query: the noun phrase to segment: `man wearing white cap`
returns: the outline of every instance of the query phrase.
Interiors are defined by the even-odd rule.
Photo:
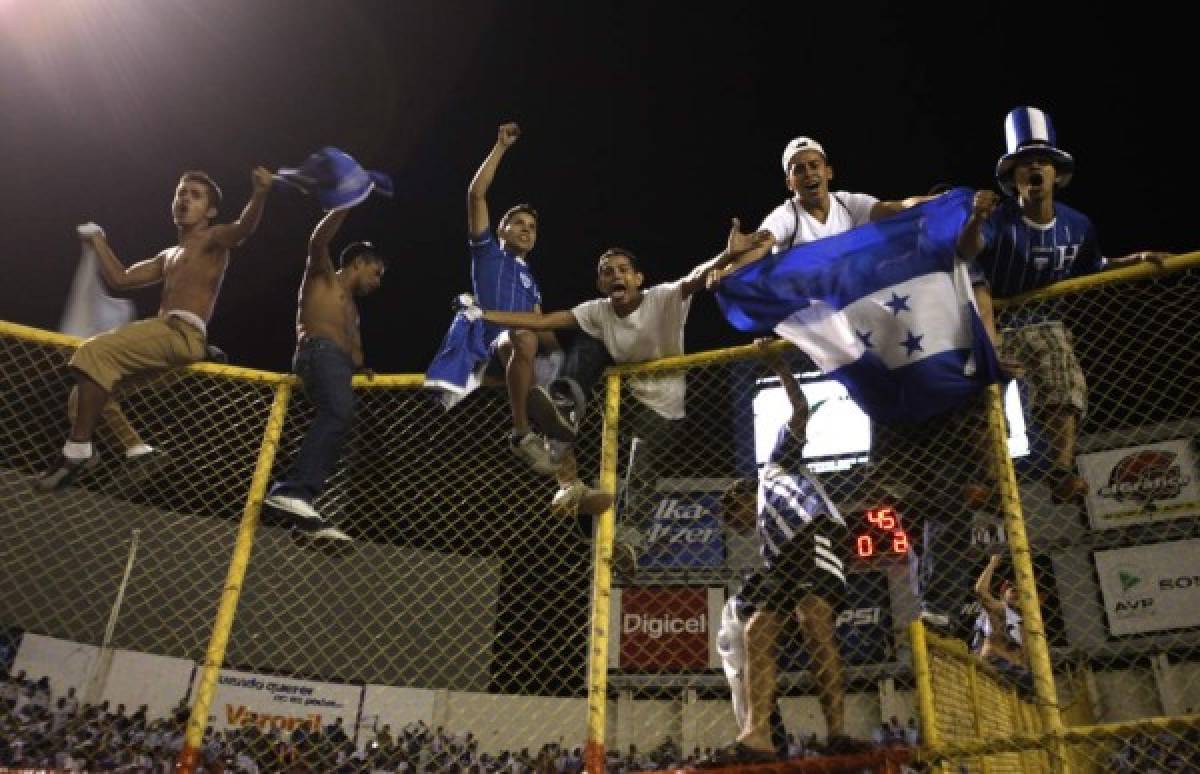
[[[927,196],[911,197],[897,201],[882,201],[868,194],[839,191],[831,192],[829,186],[835,174],[822,145],[810,137],[796,137],[786,145],[781,159],[787,188],[795,195],[774,209],[762,222],[758,233],[767,232],[771,237],[722,271],[719,276],[723,276],[760,259],[769,253],[776,253],[805,243],[840,234],[862,225],[885,218],[931,198]]]
[[[1026,313],[1002,338],[996,332],[992,312],[992,298],[1008,298],[1067,279],[1146,260],[1161,264],[1167,253],[1142,252],[1107,260],[1100,251],[1094,226],[1085,215],[1054,200],[1055,191],[1068,185],[1075,167],[1073,157],[1056,147],[1056,137],[1049,115],[1036,107],[1018,107],[1009,112],[1005,122],[1007,153],[998,160],[995,176],[1000,189],[1011,198],[1001,200],[992,190],[977,191],[971,213],[958,239],[958,255],[972,261],[972,279],[981,316],[1004,365],[1016,375],[1024,374],[1030,390],[1031,410],[1048,437],[1052,455],[1050,477],[1053,499],[1058,502],[1074,501],[1086,494],[1086,482],[1074,472],[1075,434],[1086,409],[1087,384],[1072,347],[1071,336],[1062,323]]]

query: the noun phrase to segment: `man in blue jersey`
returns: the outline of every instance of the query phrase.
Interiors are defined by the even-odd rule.
[[[506,123],[499,127],[495,144],[481,165],[469,186],[467,206],[469,243],[472,261],[472,281],[475,299],[482,308],[515,312],[540,312],[541,295],[526,261],[537,239],[538,214],[529,204],[519,204],[511,208],[501,217],[494,235],[489,231],[490,223],[486,196],[502,158],[520,137],[518,124]],[[546,436],[565,441],[574,440],[574,426],[557,408],[546,390],[535,383],[535,359],[539,351],[558,351],[560,346],[552,332],[505,327],[485,321],[485,338],[492,353],[488,371],[498,371],[502,365],[509,396],[513,425],[508,444],[514,453],[538,472],[551,473],[554,469],[544,438],[531,430],[531,419]]]
[[[1042,288],[1059,281],[1141,261],[1162,263],[1167,253],[1142,252],[1107,260],[1100,251],[1094,226],[1084,214],[1055,201],[1055,191],[1068,185],[1075,167],[1072,156],[1058,148],[1050,116],[1036,107],[1018,107],[1009,112],[1005,122],[1007,153],[997,162],[996,179],[1002,191],[1010,197],[1002,200],[992,191],[977,191],[971,213],[960,234],[958,244],[959,256],[972,261],[972,279],[980,312],[1002,362],[1014,375],[1023,376],[1029,389],[1031,411],[1046,434],[1052,456],[1050,478],[1053,499],[1058,503],[1076,500],[1086,493],[1087,484],[1074,470],[1075,437],[1087,404],[1087,384],[1072,347],[1071,336],[1062,323],[1029,313],[1012,321],[1018,326],[999,337],[994,324],[992,302]]]
[[[803,462],[809,404],[783,358],[767,349],[768,341],[759,341],[767,363],[777,375],[794,410],[789,420],[782,427],[761,480],[756,528],[763,560],[762,570],[748,580],[739,597],[753,609],[744,629],[745,665],[743,687],[747,707],[746,718],[737,740],[714,756],[714,765],[771,761],[778,757],[772,739],[772,713],[775,705],[776,671],[775,645],[785,619],[794,615],[802,619],[801,632],[809,655],[828,734],[825,752],[833,755],[867,751],[871,745],[844,735],[844,682],[842,666],[834,635],[834,613],[846,591],[845,560],[848,531],[844,520],[822,486]]]

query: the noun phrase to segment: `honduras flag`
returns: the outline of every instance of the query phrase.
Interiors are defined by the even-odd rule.
[[[986,385],[1000,381],[1002,372],[975,307],[965,263],[956,259],[955,244],[974,195],[967,189],[957,189],[889,218],[838,235],[804,244],[754,263],[726,277],[716,291],[717,300],[728,321],[740,331],[763,333],[773,330],[805,352],[822,372],[838,380],[870,418],[885,423],[919,421],[962,405]]]

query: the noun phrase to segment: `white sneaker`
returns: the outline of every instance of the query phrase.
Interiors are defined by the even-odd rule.
[[[581,512],[590,515],[597,515],[612,505],[613,499],[612,495],[601,490],[586,486],[581,480],[577,479],[568,485],[560,488],[553,498],[551,505],[551,510],[555,515],[564,516],[574,516]]]
[[[282,495],[268,495],[263,501],[264,505],[286,513],[301,520],[316,521],[324,520],[311,504],[301,498]]]
[[[334,525],[323,519],[322,520],[324,526],[307,530],[303,530],[313,539],[318,540],[351,541],[351,537]]]
[[[286,526],[290,526],[304,533],[310,538],[346,541],[352,540],[349,536],[326,519],[309,503],[300,498],[281,495],[270,495],[263,500],[264,505],[284,514],[286,518]]]
[[[573,516],[577,513],[579,504],[589,488],[581,480],[577,479],[568,485],[559,489],[552,499],[551,510],[558,515]]]
[[[519,438],[509,435],[509,445],[514,454],[529,465],[535,472],[545,475],[551,475],[556,471],[557,467],[552,461],[544,439],[536,433],[529,432]]]

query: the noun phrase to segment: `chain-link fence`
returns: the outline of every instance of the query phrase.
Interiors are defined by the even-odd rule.
[[[1004,392],[923,424],[872,426],[838,389],[793,352],[789,365],[810,405],[803,459],[849,528],[842,549],[847,587],[832,620],[846,702],[841,731],[881,747],[921,744],[921,755],[946,770],[1023,771],[1199,767],[1197,656],[1194,542],[1200,510],[1195,443],[1200,382],[1190,345],[1197,339],[1195,256],[1182,256],[1163,271],[1147,266],[1077,281],[1007,304],[997,320],[1006,333],[1001,353],[1024,369]],[[769,504],[771,450],[792,410],[779,379],[752,347],[671,361],[688,380],[687,416],[668,431],[654,430],[656,459],[642,463],[636,399],[622,392],[619,477],[626,484],[614,531],[617,558],[627,542],[639,552],[635,571],[616,575],[608,653],[606,749],[647,768],[660,761],[700,757],[739,734],[722,670],[721,605],[761,563],[756,539],[734,512],[741,480],[756,479],[760,520],[781,518]],[[778,705],[793,755],[828,751],[828,706],[823,707],[820,644],[811,640],[812,615],[801,626],[787,620],[794,597],[777,614],[781,630],[773,636]],[[914,668],[907,624],[916,619],[929,629],[926,683]],[[811,572],[792,566],[797,586],[813,583]],[[1070,349],[1082,375],[1071,374]]]
[[[1033,366],[1005,392],[1006,424],[985,400],[922,425],[874,427],[845,394],[796,352],[752,346],[614,370],[594,392],[575,447],[580,475],[615,494],[616,507],[597,517],[551,511],[554,482],[529,471],[506,448],[508,409],[501,391],[482,389],[446,413],[412,376],[356,378],[357,419],[338,471],[315,506],[354,540],[332,547],[258,520],[264,490],[292,461],[313,411],[291,377],[202,364],[123,396],[102,427],[99,465],[68,491],[41,494],[31,484],[55,459],[67,429],[69,339],[6,324],[0,332],[3,558],[0,562],[0,642],[10,675],[4,694],[6,747],[20,737],[23,756],[51,750],[85,760],[168,760],[188,744],[207,765],[242,759],[265,769],[330,770],[351,760],[383,769],[572,761],[587,741],[591,768],[681,765],[733,740],[741,728],[730,703],[731,681],[778,680],[766,706],[758,683],[743,695],[749,718],[792,756],[838,753],[905,759],[911,750],[945,771],[1146,770],[1200,766],[1194,707],[1200,702],[1197,537],[1195,314],[1197,262],[1187,255],[1162,274],[1145,268],[1106,275],[1004,308],[999,323],[1070,341],[1086,380],[1073,425],[1057,415]],[[683,378],[687,416],[668,420],[639,399],[646,379]],[[1034,364],[1041,335],[1008,334],[1005,353]],[[756,527],[765,524],[773,570],[765,574]],[[790,421],[799,411],[787,374],[805,397],[807,422]]]

